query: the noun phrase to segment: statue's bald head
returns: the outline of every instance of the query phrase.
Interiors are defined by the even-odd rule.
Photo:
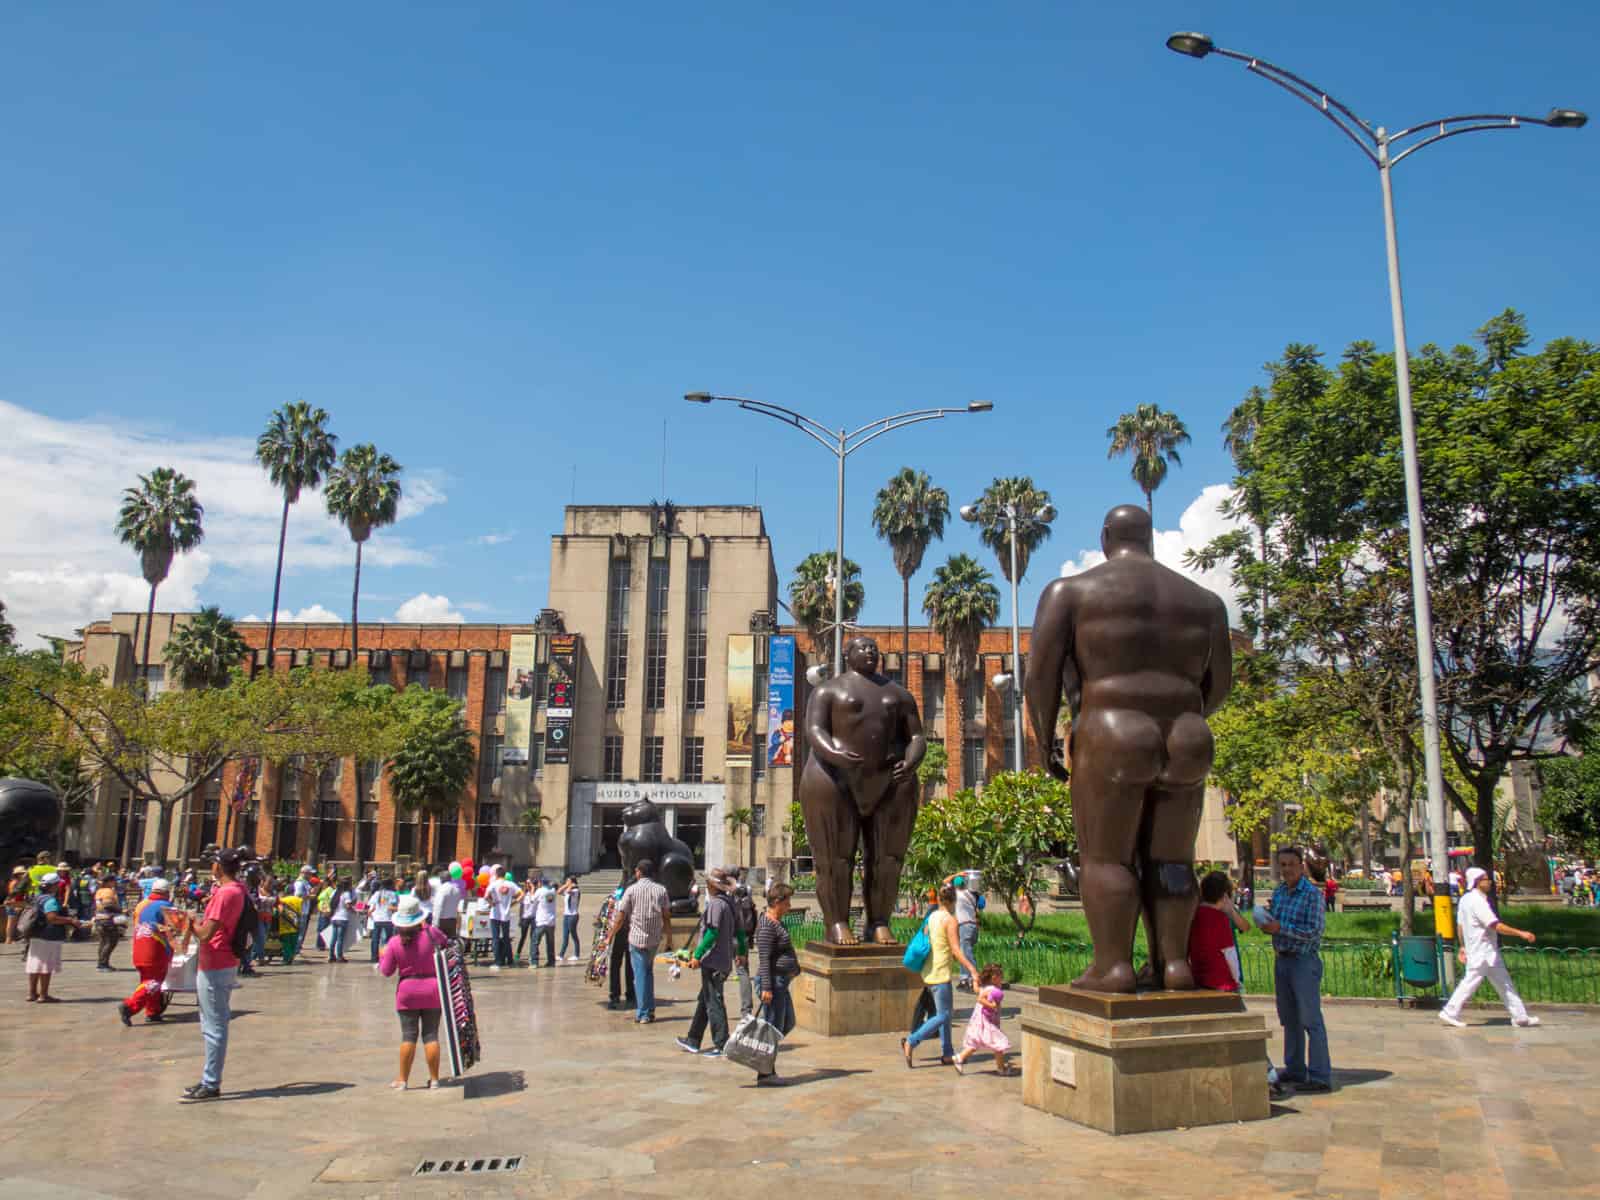
[[[1135,505],[1119,505],[1108,512],[1103,525],[1101,543],[1102,549],[1109,559],[1118,552],[1137,551],[1148,557],[1153,557],[1153,529],[1150,517],[1146,509]]]

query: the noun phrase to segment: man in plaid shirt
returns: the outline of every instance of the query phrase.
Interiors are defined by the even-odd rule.
[[[1277,857],[1280,882],[1271,899],[1269,919],[1257,922],[1260,928],[1272,935],[1276,954],[1275,985],[1277,1009],[1285,1040],[1285,1068],[1280,1079],[1294,1084],[1301,1092],[1326,1092],[1331,1090],[1331,1067],[1326,1030],[1320,1004],[1320,983],[1324,969],[1319,952],[1326,917],[1322,892],[1306,877],[1302,852],[1296,847],[1282,847]]]

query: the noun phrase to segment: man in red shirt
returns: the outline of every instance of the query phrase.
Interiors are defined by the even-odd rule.
[[[1201,898],[1191,928],[1188,950],[1188,959],[1198,987],[1233,992],[1238,991],[1240,984],[1234,973],[1238,960],[1234,929],[1248,930],[1248,924],[1232,904],[1232,881],[1224,872],[1209,873],[1201,882]]]
[[[218,1099],[226,1054],[231,1013],[231,991],[235,985],[239,962],[230,945],[247,901],[246,890],[237,878],[242,863],[236,850],[222,850],[212,862],[213,886],[201,921],[190,919],[191,931],[199,939],[197,989],[205,1054],[204,1068],[200,1082],[185,1091],[184,1098],[194,1101]]]

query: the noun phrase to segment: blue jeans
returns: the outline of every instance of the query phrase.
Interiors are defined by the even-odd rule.
[[[393,934],[394,928],[392,922],[374,922],[371,927],[372,932],[369,938],[371,945],[371,962],[377,962],[386,943]]]
[[[949,982],[928,985],[935,1005],[935,1014],[909,1036],[908,1043],[913,1049],[923,1041],[931,1038],[937,1030],[941,1038],[941,1052],[943,1057],[952,1057],[954,1053],[951,1031],[953,1000],[953,985]]]
[[[565,914],[563,918],[563,927],[561,944],[559,957],[566,958],[569,938],[575,954],[581,955],[582,951],[578,933],[578,914]]]
[[[1275,967],[1275,985],[1277,1012],[1284,1031],[1285,1061],[1284,1075],[1291,1080],[1331,1084],[1331,1066],[1327,1036],[1320,1004],[1320,983],[1323,972],[1322,960],[1314,952],[1300,955],[1278,955]],[[1307,1044],[1309,1040],[1309,1069],[1307,1062]]]
[[[329,940],[329,960],[344,958],[345,940],[348,929],[348,922],[344,921],[331,922],[332,929]]]
[[[632,967],[637,1004],[636,1017],[641,1020],[654,1015],[653,968],[655,953],[655,948],[641,949],[630,945],[628,951],[630,963]]]
[[[979,930],[978,923],[966,923],[958,925],[958,938],[963,954],[976,965],[975,954],[975,945]],[[964,966],[959,966],[962,983],[972,983],[972,978]]]
[[[198,999],[202,1034],[205,1048],[205,1058],[201,1084],[213,1088],[220,1088],[227,1048],[231,1007],[231,991],[235,983],[237,967],[201,971],[196,973]]]
[[[789,991],[789,981],[775,978],[772,990],[772,1001],[762,1006],[765,1018],[781,1032],[786,1035],[793,1029],[795,1022],[793,1003]]]
[[[264,962],[267,956],[267,944],[268,918],[258,918],[252,949],[247,958],[248,962]]]
[[[494,964],[498,966],[510,966],[513,962],[509,932],[510,924],[508,920],[491,919],[494,955]]]

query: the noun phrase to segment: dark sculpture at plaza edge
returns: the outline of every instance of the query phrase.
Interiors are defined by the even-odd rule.
[[[1026,697],[1039,744],[1051,746],[1063,692],[1073,718],[1066,760],[1052,755],[1050,773],[1065,781],[1070,776],[1080,855],[1080,889],[1094,948],[1093,963],[1071,986],[1091,992],[1130,993],[1139,985],[1131,961],[1135,932],[1142,915],[1150,951],[1149,987],[1178,990],[1196,987],[1186,956],[1189,933],[1198,898],[1193,861],[1214,744],[1205,718],[1225,700],[1232,683],[1232,654],[1226,609],[1221,597],[1154,561],[1151,519],[1144,508],[1125,504],[1108,512],[1101,536],[1106,562],[1075,576],[1054,580],[1041,595],[1033,628]]]
[[[633,882],[635,868],[641,860],[651,860],[656,866],[656,880],[667,889],[673,915],[693,915],[697,910],[697,903],[692,891],[695,871],[692,852],[689,846],[668,831],[659,808],[647,797],[625,808],[621,817],[624,828],[618,843],[625,885]]]
[[[865,937],[877,944],[894,944],[889,925],[918,808],[917,768],[927,749],[916,701],[906,689],[879,673],[879,650],[873,638],[858,635],[847,643],[843,673],[819,686],[810,696],[805,719],[805,738],[809,750],[800,781],[799,798],[816,871],[817,895],[829,944],[856,945],[860,940],[849,922],[853,861],[859,843],[862,852]]]
[[[6,777],[0,779],[0,870],[7,878],[12,867],[55,847],[61,815],[62,802],[56,792],[48,786],[29,779]]]

